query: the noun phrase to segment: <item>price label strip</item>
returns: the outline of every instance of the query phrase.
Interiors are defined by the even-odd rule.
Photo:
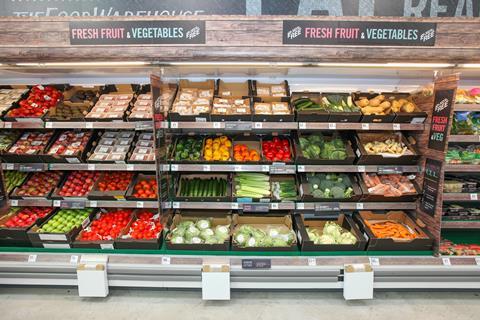
[[[379,258],[373,257],[369,257],[370,264],[373,266],[380,266],[380,262]]]
[[[451,262],[450,258],[443,257],[442,260],[443,265],[446,266],[450,266],[452,265]]]
[[[318,212],[329,211],[340,211],[340,203],[336,202],[332,202],[330,203],[315,203],[314,206],[314,210]]]

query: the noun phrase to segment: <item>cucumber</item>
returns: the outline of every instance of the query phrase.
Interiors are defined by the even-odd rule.
[[[213,195],[212,188],[213,179],[209,179],[207,184],[207,195],[205,196],[210,197],[214,196]]]
[[[182,179],[182,187],[180,195],[184,197],[187,196],[188,196],[189,186],[189,180],[187,179]]]
[[[224,180],[222,182],[222,192],[223,196],[227,196],[227,182],[228,181]]]
[[[215,187],[216,189],[215,188],[216,195],[217,197],[221,197],[222,195],[221,184],[221,180],[216,179],[215,181],[216,183],[215,182]]]
[[[201,180],[202,184],[201,193],[201,197],[206,197],[208,192],[208,180]]]
[[[296,107],[300,104],[311,101],[310,99],[306,98],[300,98],[295,100],[294,99],[293,103],[295,106]]]
[[[187,195],[188,197],[192,197],[193,196],[194,184],[194,180],[192,179],[191,178],[188,182],[189,186],[188,184],[188,191]]]
[[[304,102],[296,106],[296,109],[300,111],[301,110],[302,110],[306,109],[314,104],[312,101],[306,101],[308,102]]]
[[[185,188],[185,179],[181,178],[179,182],[179,186],[178,195],[181,196],[182,196]]]
[[[197,178],[195,178],[194,193],[193,191],[194,195],[192,196],[196,197],[199,197],[200,195],[200,186],[201,180]]]

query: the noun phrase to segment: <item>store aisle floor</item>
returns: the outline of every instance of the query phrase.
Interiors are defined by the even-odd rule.
[[[444,319],[454,319],[458,320],[477,319],[480,312],[480,292],[431,293],[393,292],[375,293],[375,300],[367,301],[345,302],[340,292],[234,292],[230,302],[205,302],[201,300],[199,292],[183,291],[117,290],[113,290],[107,299],[92,299],[78,298],[76,290],[35,288],[9,288],[1,287],[0,292],[0,320],[27,319],[44,320],[67,319],[71,320],[78,319],[87,320],[104,319],[113,319],[117,320],[178,319],[206,320],[215,319],[243,320],[294,319],[302,320],[317,319],[353,319],[357,320],[368,319],[400,320],[413,319],[431,320]]]

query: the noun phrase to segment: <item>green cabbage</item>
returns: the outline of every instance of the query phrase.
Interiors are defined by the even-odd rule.
[[[184,238],[181,236],[173,236],[171,239],[171,243],[176,244],[183,244],[184,242]]]
[[[209,228],[210,228],[211,224],[210,220],[204,219],[202,219],[197,221],[196,226],[198,229],[203,230]]]
[[[209,229],[205,229],[201,231],[200,236],[201,238],[206,239],[210,237],[214,236],[215,233],[214,232],[212,229],[208,228]]]
[[[194,237],[198,237],[200,234],[200,230],[197,228],[192,224],[185,232],[185,237],[188,239],[190,239]]]
[[[215,234],[217,237],[221,237],[223,239],[227,239],[229,236],[230,231],[229,226],[221,225],[217,225],[215,228]]]
[[[336,241],[334,237],[330,235],[326,234],[324,234],[317,239],[318,243],[316,244],[336,244]]]
[[[199,237],[194,236],[194,237],[191,238],[190,242],[193,244],[199,244],[203,242],[203,240]]]
[[[251,247],[270,247],[287,246],[292,244],[296,240],[295,233],[291,230],[285,231],[281,228],[275,227],[267,227],[265,231],[261,229],[246,225],[243,225],[237,229],[233,237],[234,241],[240,246]]]

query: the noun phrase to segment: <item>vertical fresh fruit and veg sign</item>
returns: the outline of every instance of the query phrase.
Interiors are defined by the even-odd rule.
[[[445,90],[436,90],[435,93],[434,106],[432,115],[432,119],[430,131],[428,148],[442,152],[444,152],[446,144],[446,139],[447,137],[451,111],[455,96],[455,89],[447,89]]]

